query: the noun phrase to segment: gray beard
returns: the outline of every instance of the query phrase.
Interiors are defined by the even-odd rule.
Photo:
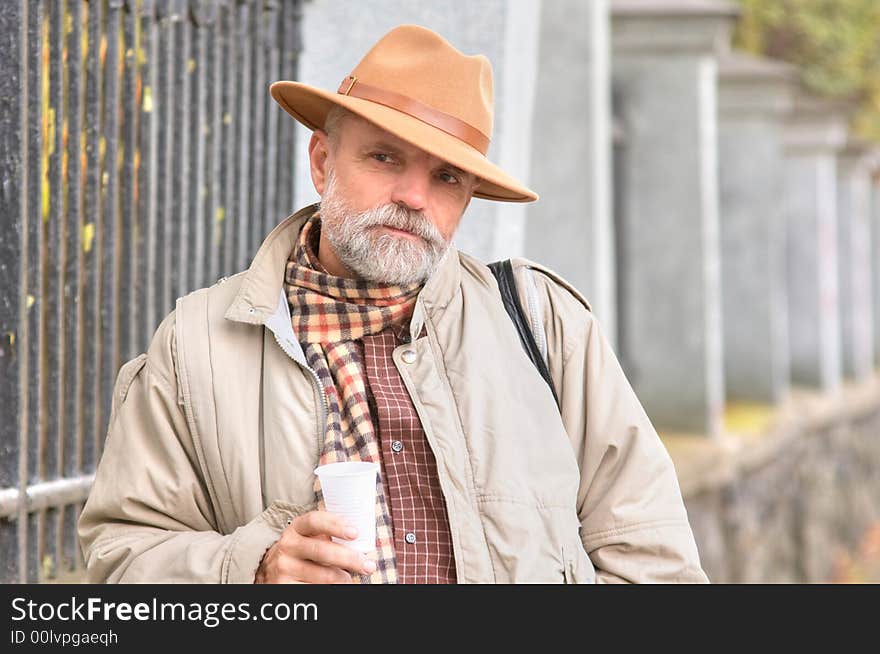
[[[434,272],[448,249],[449,243],[423,212],[411,210],[393,203],[380,206],[359,213],[355,213],[338,191],[331,170],[320,205],[321,232],[333,248],[340,261],[361,278],[373,282],[403,286],[424,283]],[[418,241],[389,234],[377,228],[379,224],[411,232],[420,237]]]

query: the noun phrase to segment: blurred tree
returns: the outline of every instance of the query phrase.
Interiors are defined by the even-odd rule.
[[[743,10],[735,35],[735,46],[750,52],[784,60],[800,66],[805,86],[820,94],[852,101],[857,105],[852,127],[859,136],[880,142],[880,0],[739,0]]]

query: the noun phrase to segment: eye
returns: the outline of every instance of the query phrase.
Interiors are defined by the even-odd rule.
[[[446,184],[454,185],[460,183],[459,177],[453,173],[449,171],[441,171],[438,175],[439,179]]]
[[[390,163],[393,161],[391,156],[386,153],[378,152],[370,154],[372,155],[370,156],[375,160],[382,163]]]

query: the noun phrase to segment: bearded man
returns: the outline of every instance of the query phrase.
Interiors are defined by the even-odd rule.
[[[148,351],[119,370],[106,446],[79,527],[90,581],[445,583],[643,581],[706,582],[670,458],[629,385],[587,301],[557,274],[530,261],[514,259],[516,285],[549,372],[546,384],[523,348],[488,267],[449,245],[472,197],[525,203],[538,197],[486,159],[493,116],[491,66],[484,56],[466,56],[429,29],[404,24],[382,37],[334,93],[293,82],[273,83],[270,93],[287,112],[314,131],[309,144],[310,176],[322,200],[285,220],[267,237],[247,271],[182,298],[157,330]],[[315,467],[339,461],[378,462],[375,551],[364,555],[332,539],[355,539],[356,531],[326,509]]]

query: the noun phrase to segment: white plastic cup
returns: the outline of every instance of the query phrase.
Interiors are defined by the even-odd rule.
[[[341,517],[350,525],[357,529],[358,535],[356,540],[348,540],[332,537],[333,541],[355,550],[365,553],[375,550],[376,532],[376,479],[379,469],[379,463],[354,461],[332,463],[317,467],[314,472],[318,476],[323,494],[326,510]]]

